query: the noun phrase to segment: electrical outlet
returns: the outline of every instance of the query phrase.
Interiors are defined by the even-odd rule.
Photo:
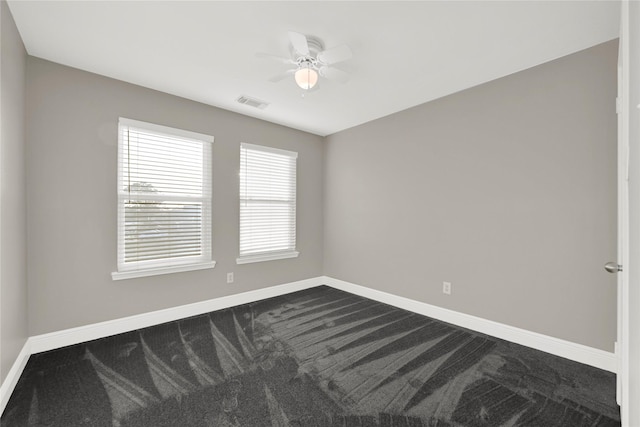
[[[450,295],[451,293],[451,283],[449,282],[443,282],[443,286],[442,291],[444,294]]]
[[[234,282],[234,274],[233,272],[229,272],[228,274],[227,272],[227,283],[229,284]]]

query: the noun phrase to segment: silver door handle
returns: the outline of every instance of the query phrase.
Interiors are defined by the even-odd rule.
[[[607,262],[604,267],[607,272],[612,273],[616,273],[622,271],[622,266],[618,264],[615,262]]]

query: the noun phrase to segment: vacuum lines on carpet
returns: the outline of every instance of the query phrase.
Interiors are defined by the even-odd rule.
[[[615,376],[607,372],[452,325],[325,286],[319,287],[34,355],[30,359],[0,420],[1,427],[33,426],[200,427],[256,427],[479,426],[620,426],[619,412],[615,402]]]

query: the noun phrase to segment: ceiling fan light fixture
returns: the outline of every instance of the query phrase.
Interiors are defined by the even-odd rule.
[[[309,64],[300,68],[295,72],[294,77],[296,83],[301,89],[305,90],[309,90],[313,88],[317,84],[319,76],[317,71],[315,69],[311,68]]]

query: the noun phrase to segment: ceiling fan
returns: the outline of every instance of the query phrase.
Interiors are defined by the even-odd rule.
[[[345,44],[325,50],[323,44],[320,39],[295,32],[289,31],[288,36],[290,43],[290,58],[281,57],[264,53],[255,54],[259,57],[274,59],[291,66],[290,69],[268,80],[275,83],[293,75],[296,84],[302,89],[306,91],[317,89],[320,77],[343,83],[349,80],[349,74],[331,66],[347,60],[352,57],[351,49]]]

